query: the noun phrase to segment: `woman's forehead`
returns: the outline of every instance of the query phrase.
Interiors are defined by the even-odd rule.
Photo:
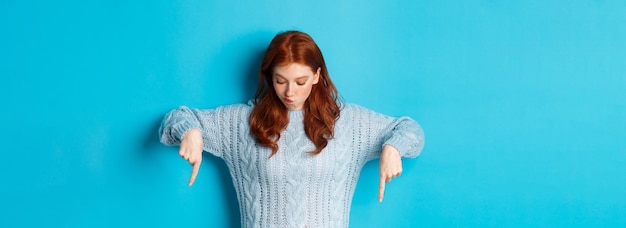
[[[309,76],[314,74],[314,73],[310,66],[298,63],[290,63],[290,64],[275,66],[273,70],[273,74],[279,76],[293,78],[298,78],[304,76]]]

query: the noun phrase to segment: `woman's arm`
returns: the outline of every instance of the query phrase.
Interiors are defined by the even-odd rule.
[[[408,117],[395,118],[380,114],[356,105],[351,105],[346,107],[350,111],[346,113],[353,122],[355,127],[355,137],[368,139],[364,141],[359,141],[359,143],[365,143],[365,150],[366,161],[380,157],[380,162],[379,191],[378,198],[381,203],[384,196],[385,184],[402,173],[402,164],[401,157],[407,157],[412,158],[418,156],[423,148],[424,142],[424,134],[420,125],[415,121]]]
[[[188,131],[192,129],[198,129],[201,134],[203,145],[202,149],[218,157],[223,158],[224,153],[228,152],[228,149],[239,139],[248,134],[246,131],[248,128],[248,117],[252,107],[251,105],[237,104],[236,105],[222,106],[212,109],[198,110],[200,109],[191,109],[184,106],[173,110],[168,113],[163,120],[159,129],[160,141],[166,145],[179,145]]]
[[[219,123],[220,121],[218,114],[219,109],[208,109],[204,110],[192,109],[182,106],[169,112],[165,117],[162,122],[159,130],[160,140],[163,144],[171,146],[181,144],[184,137],[189,130],[194,129],[199,129],[203,144],[202,149],[211,153],[216,156],[221,157],[222,153],[220,142],[224,140],[223,132]]]
[[[424,134],[420,125],[415,121],[409,117],[392,117],[375,112],[357,105],[346,104],[341,118],[350,122],[353,127],[355,138],[361,139],[353,143],[359,143],[358,147],[362,148],[366,161],[380,157],[384,146],[389,145],[397,149],[402,157],[413,158],[418,156],[423,149],[424,141]]]
[[[378,198],[379,202],[382,202],[384,197],[385,184],[390,182],[394,178],[400,176],[402,172],[402,164],[401,157],[408,157],[413,158],[419,155],[423,148],[424,138],[422,128],[413,120],[407,117],[401,117],[391,122],[389,126],[391,130],[387,132],[383,130],[386,133],[382,151],[380,156],[379,169],[379,191]]]
[[[192,129],[196,129],[200,130],[201,126],[200,122],[201,122],[200,116],[210,116],[209,111],[205,111],[205,114],[196,115],[194,112],[198,113],[199,111],[194,111],[185,106],[178,107],[180,108],[172,110],[166,114],[162,121],[159,129],[160,141],[164,144],[170,146],[179,145],[182,141],[183,137],[187,131]]]
[[[417,157],[422,151],[424,144],[424,135],[423,130],[418,123],[409,117],[394,118],[393,119],[381,133],[383,138],[383,145],[390,145],[396,148],[400,153],[402,157],[413,158]]]
[[[230,105],[207,110],[191,109],[183,106],[168,113],[163,120],[159,129],[160,141],[166,145],[180,145],[179,154],[193,166],[192,176],[190,180],[189,185],[193,184],[202,160],[202,150],[207,151],[216,156],[222,158],[227,148],[232,148],[232,143],[237,143],[236,139],[244,133],[246,124],[245,122],[251,106],[247,105]]]
[[[191,176],[188,185],[192,186],[198,173],[202,159],[202,152],[205,144],[203,135],[208,135],[208,133],[202,133],[209,131],[210,126],[216,126],[216,124],[205,124],[215,120],[215,110],[206,110],[202,111],[195,109],[193,110],[183,106],[171,111],[164,117],[159,130],[160,140],[165,145],[180,145],[179,150],[179,155],[190,163],[193,167]],[[216,152],[212,152],[217,156]]]

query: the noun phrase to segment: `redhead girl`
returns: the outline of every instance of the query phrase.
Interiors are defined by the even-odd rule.
[[[421,127],[409,117],[394,118],[377,113],[357,105],[338,102],[338,93],[328,73],[321,51],[309,35],[296,31],[288,31],[276,35],[267,48],[261,64],[259,84],[254,99],[246,104],[229,105],[206,110],[190,109],[184,106],[167,113],[159,130],[162,144],[180,146],[179,154],[193,166],[189,186],[194,182],[202,161],[202,151],[206,151],[224,160],[232,176],[240,207],[242,227],[348,227],[350,205],[359,174],[366,162],[380,157],[380,167],[379,202],[383,200],[385,184],[402,173],[401,157],[413,158],[419,155],[424,145],[424,136]]]

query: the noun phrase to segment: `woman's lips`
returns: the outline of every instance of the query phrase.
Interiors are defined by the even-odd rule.
[[[293,103],[294,101],[293,100],[288,98],[287,98],[282,99],[286,102],[284,103]]]

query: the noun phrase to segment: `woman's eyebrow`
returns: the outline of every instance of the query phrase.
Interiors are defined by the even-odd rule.
[[[296,80],[304,79],[308,79],[309,76],[308,76],[304,75],[306,76],[301,76],[295,79]],[[287,79],[285,77],[277,73],[273,74],[277,77],[279,77],[283,79]]]

